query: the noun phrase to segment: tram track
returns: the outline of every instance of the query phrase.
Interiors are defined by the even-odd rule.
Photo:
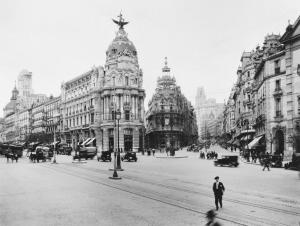
[[[266,210],[269,210],[278,213],[282,213],[287,214],[293,216],[300,216],[300,212],[293,211],[265,205],[255,203],[247,201],[242,200],[238,200],[231,198],[226,197],[224,200],[227,201],[237,204],[249,206]],[[123,178],[137,182],[141,182],[147,184],[155,185],[169,189],[175,190],[179,191],[193,194],[204,195],[214,199],[213,195],[198,191],[199,190],[195,191],[189,189],[176,187],[174,186],[168,185],[161,183],[151,181],[151,182],[146,180],[142,178],[138,178],[133,176],[126,175],[122,175]],[[101,172],[107,174],[105,175],[110,175],[109,171],[105,170],[92,168],[90,167],[85,166],[79,168],[82,169],[93,172]],[[78,168],[78,167],[73,165],[69,165],[67,166]],[[185,183],[184,181],[180,181],[181,183]]]
[[[92,168],[84,166],[85,167],[78,167],[78,165],[70,165],[64,164],[63,167],[55,167],[47,165],[42,165],[43,167],[62,173],[72,176],[94,183],[105,186],[135,195],[144,198],[148,199],[162,203],[188,211],[200,214],[205,216],[206,212],[197,209],[190,206],[184,205],[181,203],[176,203],[176,200],[163,199],[160,197],[155,197],[152,195],[137,191],[133,191],[128,188],[121,187],[113,183],[101,180],[99,182],[99,177],[94,175],[88,174],[84,174],[88,172],[100,173],[106,175],[112,174],[106,170]],[[231,216],[219,216],[218,218],[225,221],[238,225],[259,225],[263,224],[276,225],[288,225],[269,219],[255,217],[255,221],[252,220],[253,216],[247,215],[248,220],[245,219],[241,220]],[[182,192],[213,197],[206,193],[202,193],[197,191],[193,191],[188,189],[184,189],[151,181],[151,182],[143,179],[134,177],[135,176],[122,175],[123,178],[129,180],[140,183],[157,186],[168,189],[171,189],[178,192]],[[267,210],[275,211],[295,216],[300,214],[290,211],[284,211],[284,210],[267,206],[259,205],[252,203],[230,199],[231,200],[226,199],[226,200],[238,204],[243,205],[250,206]],[[79,169],[82,172],[78,172]]]

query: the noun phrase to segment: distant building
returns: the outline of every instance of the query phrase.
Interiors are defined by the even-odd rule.
[[[5,132],[5,120],[2,118],[0,118],[0,142],[5,142],[6,141]]]
[[[203,87],[198,87],[195,102],[195,110],[197,118],[197,123],[199,134],[199,139],[203,139],[205,135],[206,128],[208,121],[215,120],[216,120],[219,115],[222,114],[224,108],[224,104],[218,103],[216,103],[216,100],[212,98],[206,98],[205,92]]]
[[[196,117],[194,109],[190,103],[181,92],[180,87],[176,85],[176,81],[174,77],[171,77],[169,68],[166,61],[163,69],[162,70],[162,76],[158,78],[156,91],[148,104],[148,110],[146,114],[146,146],[149,148],[164,148],[168,147],[177,148],[192,144],[197,142],[198,134],[197,132]]]
[[[18,77],[17,90],[18,88],[18,99],[20,103],[19,109],[30,108],[32,104],[37,103],[41,103],[47,100],[48,99],[46,95],[44,94],[35,94],[33,93],[32,84],[32,72],[28,72],[30,71],[24,69],[24,70],[21,71]]]

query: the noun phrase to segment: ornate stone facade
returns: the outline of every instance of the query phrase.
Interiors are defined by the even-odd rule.
[[[119,121],[119,147],[126,151],[132,150],[137,151],[143,148],[144,144],[144,104],[145,92],[142,88],[143,79],[143,75],[138,63],[137,51],[134,45],[128,38],[128,36],[124,29],[124,23],[122,26],[118,23],[125,20],[120,16],[120,21],[117,21],[119,28],[114,39],[106,51],[106,62],[104,67],[98,67],[72,80],[67,82],[62,85],[62,93],[63,139],[72,144],[75,148],[77,143],[89,137],[95,137],[99,151],[112,149],[117,146],[116,133],[116,121],[114,117],[114,112],[121,111],[121,117]]]
[[[166,61],[163,69],[162,70],[163,75],[158,78],[156,92],[148,104],[148,110],[146,114],[146,146],[149,148],[164,148],[168,147],[175,148],[179,148],[197,142],[198,136],[195,111],[191,104],[181,92],[180,87],[176,85],[176,81],[175,78],[170,76],[170,69],[168,66]]]
[[[144,147],[144,104],[145,92],[143,88],[143,74],[138,63],[137,51],[134,45],[128,38],[128,36],[123,27],[125,25],[118,25],[120,26],[115,38],[109,46],[106,52],[106,61],[103,73],[100,74],[99,80],[101,88],[97,100],[97,106],[96,111],[98,116],[96,124],[100,126],[97,130],[97,144],[101,149],[106,150],[111,149],[117,145],[117,141],[113,135],[116,134],[116,124],[113,112],[120,111],[121,113],[121,118],[119,121],[119,147],[126,151],[132,150],[137,151]],[[119,21],[123,21],[121,17]]]
[[[225,122],[230,122],[231,110],[233,105],[235,109],[234,120],[234,126],[229,127],[224,127],[224,133],[230,132],[236,139],[229,142],[242,148],[247,148],[252,136],[248,142],[249,137],[242,134],[251,132],[255,139],[253,143],[251,141],[251,149],[260,152],[266,152],[283,155],[285,160],[291,160],[293,154],[300,155],[300,76],[300,16],[293,25],[288,25],[285,33],[281,36],[272,34],[266,36],[263,45],[250,52],[244,52],[241,60],[242,65],[238,70],[238,78],[226,107],[227,111],[224,112]],[[241,142],[234,142],[239,139]],[[229,125],[233,123],[226,123]]]

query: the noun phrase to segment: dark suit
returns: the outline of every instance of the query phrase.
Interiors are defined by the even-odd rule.
[[[222,208],[222,197],[223,193],[225,190],[225,188],[222,182],[219,182],[218,184],[218,188],[215,181],[213,185],[213,190],[215,198],[215,201],[216,209],[218,209],[218,203],[220,203],[220,207]]]

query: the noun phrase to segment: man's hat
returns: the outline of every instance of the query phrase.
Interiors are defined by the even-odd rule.
[[[216,214],[214,210],[210,210],[206,213],[206,217],[210,219],[215,217],[216,215]]]
[[[214,179],[217,180],[215,179],[219,179],[219,176],[216,176]]]

